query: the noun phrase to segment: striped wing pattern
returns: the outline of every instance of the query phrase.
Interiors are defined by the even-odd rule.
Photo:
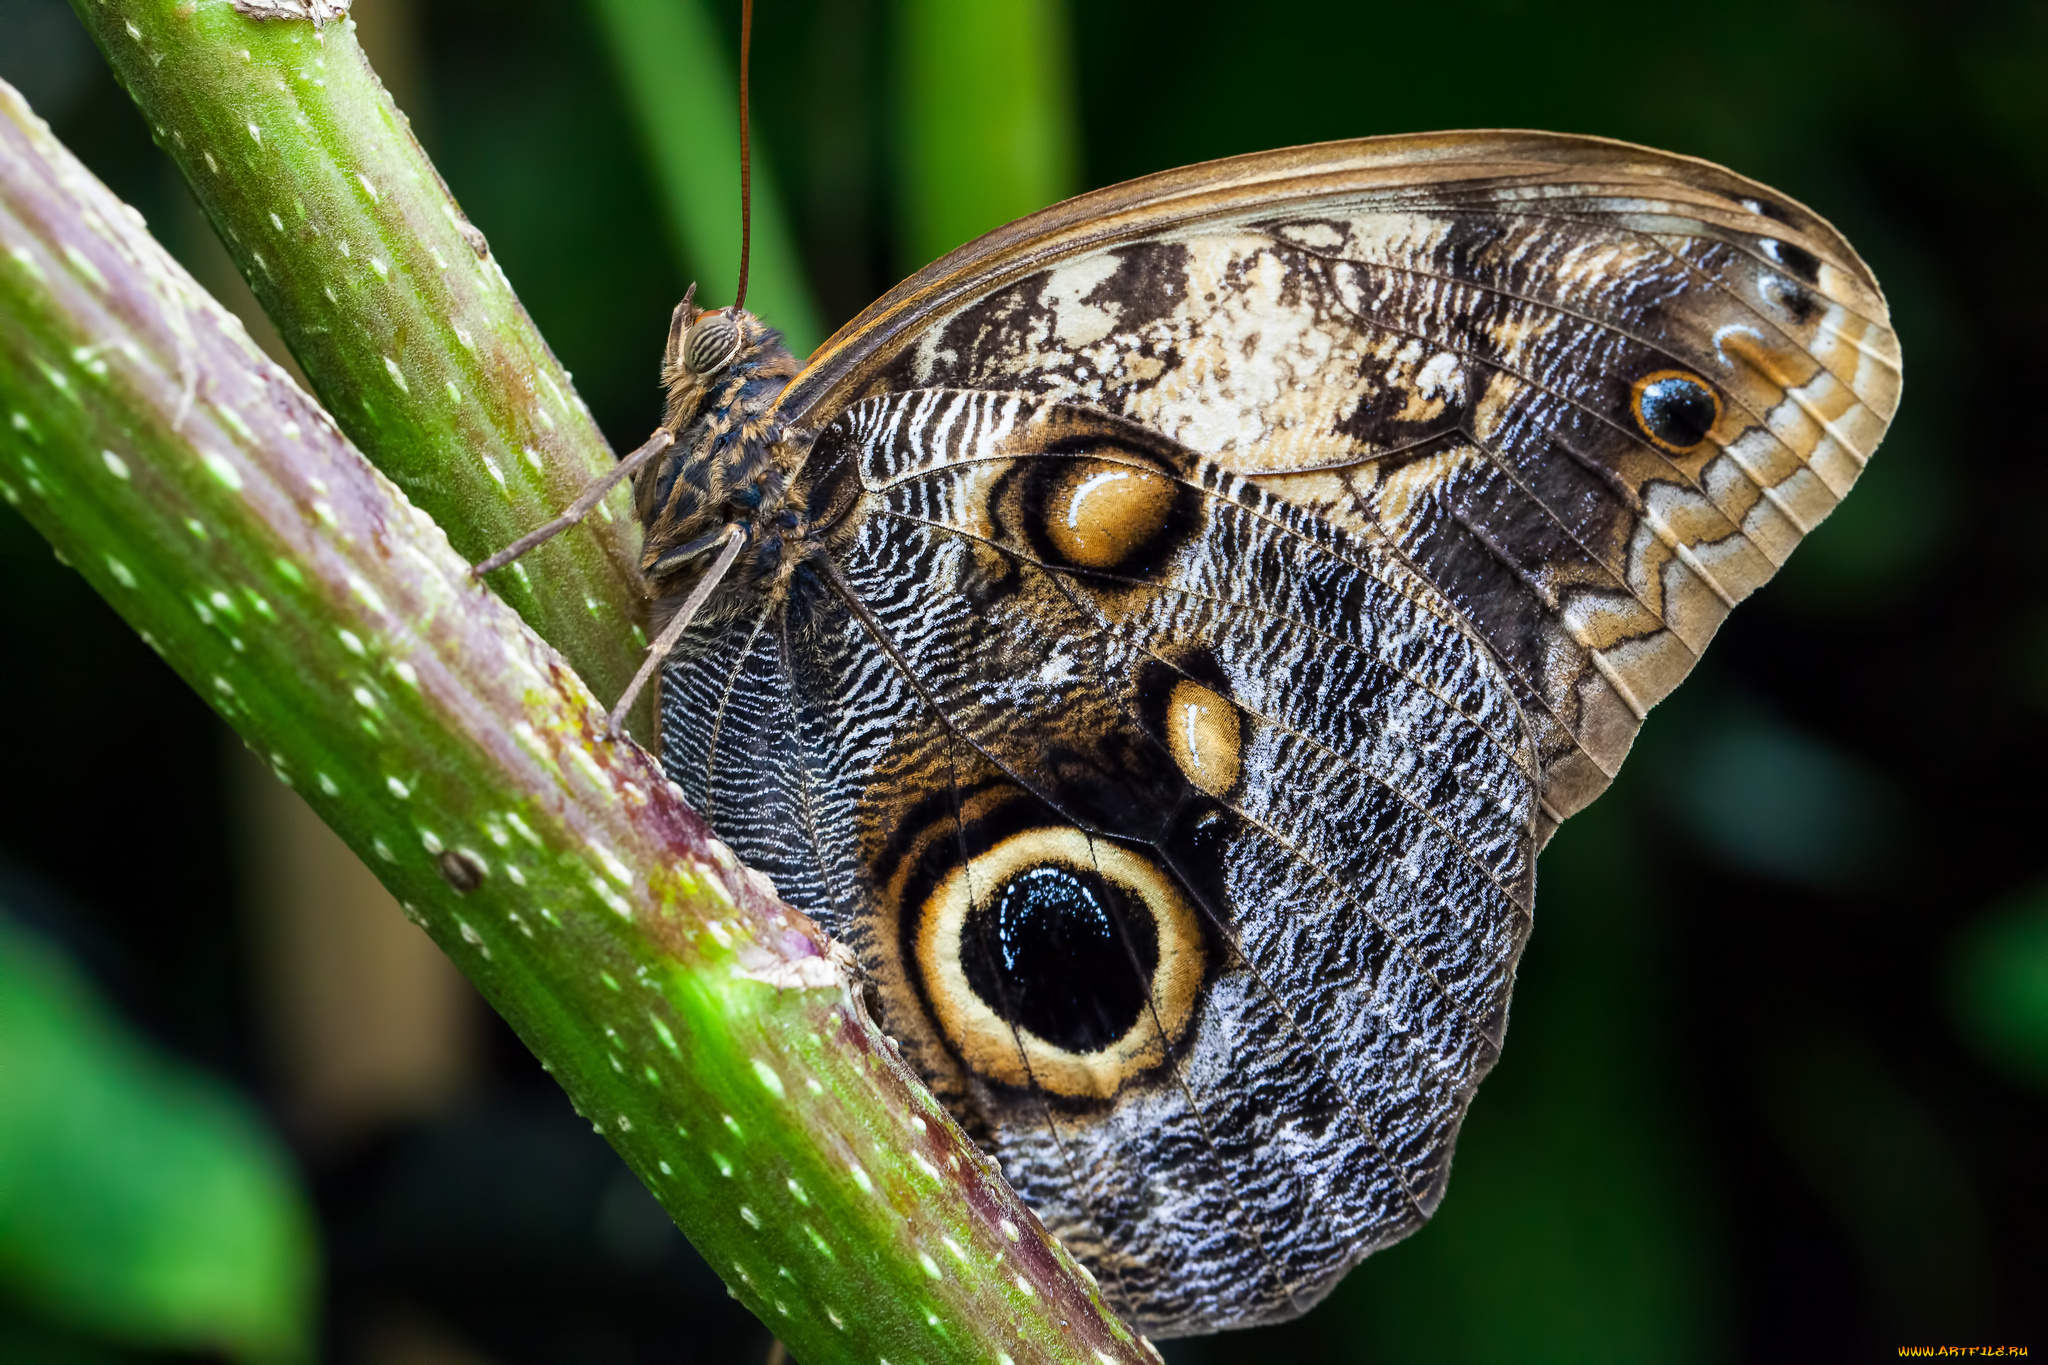
[[[1417,1226],[1441,1197],[1452,1139],[1471,1091],[1497,1054],[1533,887],[1534,751],[1509,680],[1448,603],[1382,547],[1322,522],[1174,443],[1091,409],[1008,395],[927,392],[862,402],[823,435],[813,461],[856,461],[864,502],[834,558],[870,616],[862,621],[815,582],[797,585],[783,611],[705,628],[664,682],[664,752],[690,799],[797,904],[812,907],[872,965],[885,1027],[1000,1160],[1011,1180],[1147,1330],[1168,1333],[1289,1315],[1317,1299],[1359,1256]],[[1192,900],[1202,946],[1201,1008],[1177,1031],[1156,1015],[1137,1027],[1159,1044],[1103,1095],[1052,1097],[986,1079],[921,1002],[943,987],[917,960],[926,907],[906,862],[975,865],[1005,833],[1067,827],[1159,866]],[[1166,478],[1191,515],[1177,540],[1148,563],[1084,570],[1046,558],[1029,518],[1046,515],[1027,490],[1075,469]],[[1229,782],[1191,779],[1151,703],[1192,679],[1233,709],[1238,758]],[[830,905],[842,887],[859,887],[857,905]]]

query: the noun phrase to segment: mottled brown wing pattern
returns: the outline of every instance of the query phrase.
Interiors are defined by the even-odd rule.
[[[823,483],[859,482],[827,575],[799,569],[778,607],[699,628],[663,685],[664,755],[691,799],[791,897],[849,941],[870,969],[884,1027],[1125,1310],[1156,1334],[1290,1316],[1316,1299],[1360,1256],[1416,1227],[1440,1199],[1455,1131],[1474,1087],[1497,1055],[1532,894],[1536,755],[1510,680],[1452,606],[1383,545],[1319,520],[1154,432],[1091,408],[1011,395],[926,392],[860,403],[820,436],[811,464]],[[1061,905],[1087,910],[1050,939],[1027,917]]]
[[[717,411],[692,418],[685,543],[729,517],[746,522],[748,553],[663,674],[663,761],[723,836],[861,956],[877,1012],[915,1065],[1127,1313],[1155,1335],[1210,1330],[1298,1313],[1361,1256],[1415,1228],[1441,1198],[1459,1119],[1500,1046],[1541,840],[1610,781],[1648,710],[1687,674],[1731,607],[1765,581],[1855,482],[1898,402],[1899,352],[1877,284],[1841,237],[1807,210],[1715,166],[1594,139],[1488,132],[1332,144],[1197,166],[1081,197],[998,231],[911,278],[826,345],[759,420],[758,465],[717,479]]]
[[[1715,166],[1618,144],[1538,134],[1458,134],[1328,145],[1213,164],[1086,196],[968,246],[897,289],[820,353],[782,403],[794,421],[874,393],[944,387],[1014,391],[1093,404],[1160,432],[1337,526],[1384,539],[1455,604],[1510,671],[1536,728],[1545,774],[1545,831],[1605,789],[1647,711],[1686,675],[1730,608],[1764,581],[1853,484],[1898,403],[1899,352],[1877,284],[1841,237],[1809,211]]]

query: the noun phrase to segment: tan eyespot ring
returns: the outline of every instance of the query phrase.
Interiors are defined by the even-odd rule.
[[[1639,429],[1660,449],[1673,454],[1687,454],[1699,448],[1719,423],[1722,411],[1720,398],[1715,389],[1696,373],[1676,369],[1663,369],[1641,376],[1632,386],[1631,409]]]
[[[969,1068],[993,1081],[1022,1089],[1034,1085],[1063,1098],[1108,1100],[1130,1080],[1159,1065],[1190,1024],[1204,974],[1204,950],[1196,915],[1173,880],[1144,856],[1071,827],[1045,827],[1012,835],[965,865],[950,870],[922,906],[914,944],[917,961],[939,1028]],[[1095,874],[1112,883],[1151,915],[1158,956],[1145,1007],[1123,1034],[1099,1050],[1078,1053],[1001,1018],[969,982],[962,956],[963,940],[977,897],[985,904],[1013,879],[1051,867]]]

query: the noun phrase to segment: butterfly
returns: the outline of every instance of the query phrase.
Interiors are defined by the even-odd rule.
[[[668,420],[630,465],[657,625],[661,761],[715,831],[860,958],[870,1007],[907,1059],[1137,1327],[1161,1337],[1274,1321],[1308,1309],[1358,1260],[1419,1228],[1443,1197],[1461,1117],[1502,1046],[1517,961],[1530,932],[1537,851],[1612,780],[1647,712],[1685,677],[1731,608],[1763,583],[1856,482],[1898,404],[1901,354],[1876,280],[1834,228],[1780,194],[1707,163],[1589,137],[1484,131],[1332,143],[1206,163],[1080,196],[967,244],[897,286],[800,365],[766,322],[741,309],[677,308],[665,357]]]

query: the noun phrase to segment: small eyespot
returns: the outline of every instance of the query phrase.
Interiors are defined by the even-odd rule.
[[[706,314],[690,327],[683,344],[683,362],[688,371],[701,377],[708,377],[730,363],[740,347],[740,328],[728,312],[719,311]]]
[[[1793,243],[1773,238],[1760,238],[1758,247],[1767,258],[1809,284],[1819,283],[1820,261],[1812,252]]]
[[[1660,448],[1673,453],[1687,453],[1701,445],[1720,418],[1720,401],[1714,390],[1696,375],[1680,370],[1659,370],[1638,380],[1633,387],[1632,412],[1641,430]]]

